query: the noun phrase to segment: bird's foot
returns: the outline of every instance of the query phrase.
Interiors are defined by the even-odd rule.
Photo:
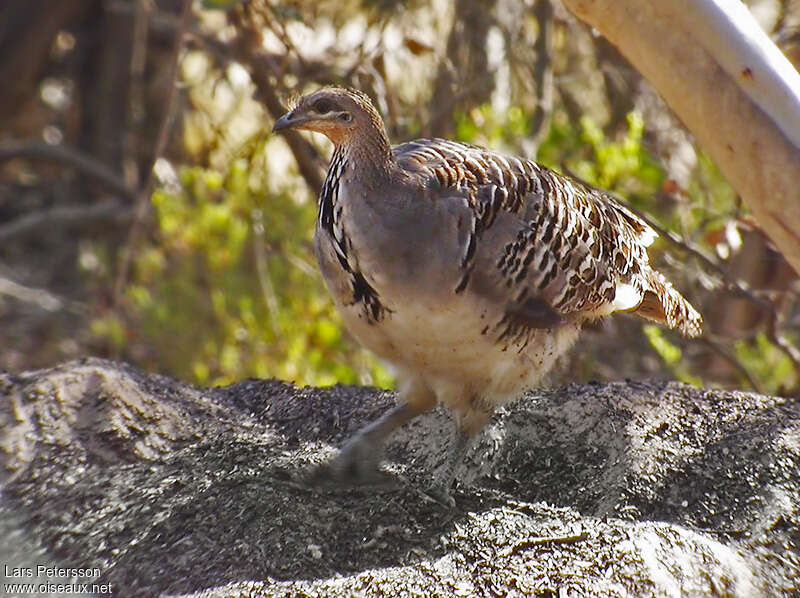
[[[390,484],[393,480],[391,475],[378,468],[382,455],[382,450],[367,435],[357,434],[346,443],[335,457],[315,470],[310,478],[312,482],[320,484],[362,485],[381,486]]]

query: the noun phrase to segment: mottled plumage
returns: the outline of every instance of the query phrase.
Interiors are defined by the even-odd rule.
[[[454,411],[458,434],[434,494],[445,500],[461,456],[496,406],[513,399],[538,382],[575,340],[584,322],[620,311],[629,311],[694,336],[700,333],[702,318],[649,263],[646,248],[655,238],[654,230],[610,196],[559,175],[529,160],[503,156],[486,149],[440,139],[420,139],[391,148],[381,119],[367,96],[358,91],[329,87],[300,98],[295,108],[276,123],[275,130],[291,127],[323,132],[336,146],[321,194],[315,244],[323,277],[349,329],[362,343],[395,366],[400,384],[400,404],[349,442],[332,466],[334,473],[367,475],[377,465],[383,440],[390,431],[440,401]]]

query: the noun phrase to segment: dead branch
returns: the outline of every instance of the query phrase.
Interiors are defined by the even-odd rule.
[[[99,224],[115,224],[120,225],[130,221],[134,210],[120,201],[112,200],[88,206],[59,207],[27,214],[7,224],[0,226],[0,244],[15,242],[41,234],[42,229],[84,228],[90,228]]]
[[[516,553],[522,550],[537,546],[552,544],[563,544],[574,543],[586,540],[589,536],[588,532],[579,532],[581,533],[559,536],[549,536],[528,538],[519,542],[500,552],[499,555],[506,557]]]
[[[743,376],[754,391],[761,393],[763,392],[760,386],[752,376],[745,366],[729,351],[725,347],[723,343],[718,342],[712,335],[705,333],[700,340],[704,344],[712,351],[721,357]]]
[[[485,102],[490,98],[494,85],[494,74],[489,66],[485,49],[490,27],[495,22],[492,14],[493,4],[475,0],[457,0],[454,12],[454,17],[447,43],[446,55],[441,59],[433,88],[430,104],[432,117],[428,121],[426,134],[436,137],[446,136],[453,128],[453,110],[442,111],[436,109],[442,102],[443,98],[453,98],[458,94],[458,100],[453,107],[468,109]],[[471,82],[466,88],[464,82]]]
[[[286,111],[275,89],[275,85],[265,67],[271,63],[265,60],[265,56],[261,46],[261,32],[240,8],[231,12],[229,17],[236,28],[238,35],[233,44],[234,58],[248,69],[252,80],[256,87],[258,99],[263,103],[268,114],[274,119],[278,118]],[[284,137],[297,162],[299,171],[314,194],[318,194],[323,184],[323,165],[318,153],[311,144],[294,131],[285,131]]]
[[[147,11],[149,30],[154,33],[172,38],[181,27],[181,15],[160,11],[154,6],[150,6]],[[201,47],[218,58],[229,54],[229,49],[227,44],[214,35],[206,32],[194,24],[190,24],[184,32],[188,40]],[[138,7],[125,0],[108,0],[103,8],[108,12],[125,15],[131,18],[135,17]]]
[[[53,312],[66,309],[74,313],[79,313],[86,310],[78,303],[58,296],[44,289],[29,287],[16,282],[4,277],[0,277],[0,296],[6,296],[11,297],[26,303],[33,304],[46,311]]]
[[[192,3],[191,0],[183,0],[180,27],[176,30],[169,76],[170,85],[150,164],[146,178],[138,190],[133,220],[126,245],[122,250],[120,269],[115,282],[114,295],[114,304],[118,302],[129,274],[133,253],[137,244],[150,207],[150,193],[154,178],[154,167],[155,163],[163,152],[175,117],[175,110],[179,61],[184,39],[184,33],[188,26]]]
[[[55,162],[68,166],[80,173],[96,180],[106,186],[115,194],[129,201],[135,200],[136,194],[115,172],[91,156],[71,147],[63,145],[51,145],[40,141],[20,140],[8,140],[0,142],[0,163],[16,158],[34,159]]]
[[[550,0],[538,0],[533,10],[538,26],[537,38],[534,44],[535,60],[533,67],[533,72],[537,98],[537,104],[529,126],[530,136],[538,147],[543,139],[549,132],[549,121],[553,106],[554,81],[551,57],[553,45],[553,7]]]

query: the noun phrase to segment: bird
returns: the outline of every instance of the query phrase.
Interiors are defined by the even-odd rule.
[[[397,403],[350,438],[327,466],[337,479],[358,484],[376,479],[387,437],[396,429],[440,403],[449,409],[456,427],[447,455],[426,494],[445,504],[455,505],[451,492],[458,467],[475,438],[499,406],[513,402],[532,389],[575,342],[585,324],[622,310],[695,337],[702,333],[702,316],[661,274],[650,266],[646,249],[658,236],[652,228],[608,193],[558,174],[532,160],[504,155],[484,148],[439,138],[419,139],[391,146],[383,119],[367,94],[351,88],[329,86],[297,98],[289,111],[274,122],[273,132],[294,129],[322,133],[333,143],[333,154],[319,197],[314,246],[321,274],[347,329],[357,340],[391,366],[397,378]]]

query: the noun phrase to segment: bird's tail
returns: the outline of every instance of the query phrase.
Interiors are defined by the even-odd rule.
[[[658,271],[650,270],[646,275],[647,287],[642,301],[633,312],[641,317],[667,326],[673,329],[677,328],[684,336],[695,337],[701,335],[703,319],[699,312],[679,293],[672,286]]]

